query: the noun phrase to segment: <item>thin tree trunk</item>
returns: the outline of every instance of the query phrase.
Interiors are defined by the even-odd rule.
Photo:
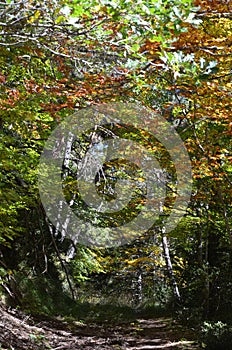
[[[140,271],[136,271],[133,279],[132,280],[132,289],[133,299],[135,306],[137,306],[142,303],[143,298],[142,283],[142,272]]]
[[[142,292],[142,273],[140,272],[139,271],[137,283],[138,285],[138,301],[140,305],[142,302],[143,297]]]
[[[163,234],[162,237],[162,242],[164,254],[165,259],[168,272],[171,282],[173,290],[174,295],[177,300],[180,301],[181,298],[178,286],[176,282],[175,275],[173,269],[171,260],[170,255],[168,243],[167,236]]]
[[[200,222],[196,233],[197,247],[197,258],[198,264],[201,268],[203,264],[203,241],[202,237],[203,227],[201,217],[201,210],[198,208],[196,209],[197,213],[197,217],[200,218]]]
[[[167,236],[164,234],[166,233],[164,225],[160,227],[161,234],[163,251],[167,269],[170,279],[173,291],[173,293],[177,301],[181,301],[179,300],[181,299],[179,289],[176,280],[171,260],[168,242]],[[160,213],[163,213],[163,205],[161,201],[160,204]]]
[[[55,251],[65,274],[68,285],[72,296],[73,300],[75,300],[75,293],[73,288],[72,285],[71,281],[69,277],[69,273],[67,268],[62,258],[56,243],[54,236],[52,225],[48,222],[47,222],[49,230],[50,230],[52,241],[53,245],[55,249]]]

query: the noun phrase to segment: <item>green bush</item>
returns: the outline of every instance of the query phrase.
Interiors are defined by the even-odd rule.
[[[202,327],[202,339],[208,350],[231,350],[232,348],[232,326],[229,325],[220,321],[216,322],[204,322],[203,326]]]

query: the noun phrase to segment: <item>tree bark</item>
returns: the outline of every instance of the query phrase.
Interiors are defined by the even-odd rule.
[[[168,273],[171,281],[173,292],[174,296],[179,302],[181,298],[180,295],[179,289],[176,281],[175,276],[173,269],[171,260],[170,255],[168,243],[167,236],[163,234],[162,235],[162,243],[164,254],[165,259]]]

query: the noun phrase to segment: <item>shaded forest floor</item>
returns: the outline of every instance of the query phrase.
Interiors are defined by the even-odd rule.
[[[195,336],[191,331],[185,329],[175,321],[168,317],[159,317],[154,319],[139,318],[131,322],[117,324],[103,323],[84,323],[76,321],[66,321],[54,319],[50,319],[46,317],[34,317],[27,315],[15,310],[8,310],[2,306],[0,308],[0,350],[43,350],[47,349],[56,350],[72,350],[76,349],[91,350],[141,350],[164,349],[201,349],[194,340]]]

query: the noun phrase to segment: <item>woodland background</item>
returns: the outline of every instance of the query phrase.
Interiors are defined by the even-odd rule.
[[[204,343],[213,349],[214,344],[224,344],[222,349],[231,349],[232,309],[232,142],[232,119],[231,114],[232,98],[232,2],[224,0],[161,0],[65,1],[61,0],[37,1],[28,0],[14,1],[7,0],[0,2],[0,193],[0,282],[2,301],[7,305],[34,314],[77,318],[116,319],[135,310],[150,312],[170,312],[182,321],[201,330]],[[139,103],[159,113],[173,125],[183,140],[191,159],[193,175],[193,191],[187,211],[179,225],[165,237],[158,226],[151,228],[148,234],[123,247],[102,249],[77,245],[57,232],[47,219],[38,192],[38,163],[46,140],[57,125],[75,111],[97,104],[119,101]],[[128,134],[138,140],[140,136],[130,130]]]

